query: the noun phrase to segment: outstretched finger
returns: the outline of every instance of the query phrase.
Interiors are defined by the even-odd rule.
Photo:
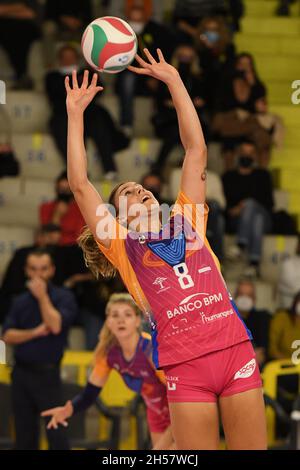
[[[49,409],[47,410],[46,410],[40,413],[42,414],[39,414],[43,417],[52,416],[54,412],[54,409]]]
[[[86,89],[88,85],[88,82],[89,72],[90,71],[86,70],[84,72],[83,80],[81,88],[84,89]]]
[[[56,422],[54,418],[52,418],[48,424],[47,427],[47,429],[53,429],[51,428],[57,429],[57,426]]]
[[[69,78],[69,76],[66,76],[65,79],[65,88],[68,94],[71,90]]]
[[[68,422],[66,421],[62,421],[61,423],[64,427],[68,427]]]
[[[142,75],[150,75],[150,71],[149,70],[145,68],[141,68],[132,66],[128,66],[127,69],[137,74]]]
[[[159,59],[160,62],[165,62],[165,59],[163,54],[161,50],[161,48],[160,50],[158,47],[157,52]]]
[[[78,89],[77,73],[76,70],[73,70],[72,73],[72,81],[73,89]]]
[[[135,58],[137,62],[138,62],[140,66],[141,64],[141,67],[146,68],[150,67],[150,64],[145,61],[142,57],[137,54],[136,54]]]
[[[92,79],[91,83],[89,87],[89,88],[93,88],[96,87],[98,78],[98,74],[96,73],[94,73]]]
[[[157,63],[153,56],[151,55],[150,51],[146,48],[144,48],[144,52],[148,59],[151,64],[153,64]]]

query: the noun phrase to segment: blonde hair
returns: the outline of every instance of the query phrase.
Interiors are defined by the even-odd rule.
[[[110,348],[114,345],[119,344],[116,338],[108,327],[107,324],[107,320],[106,320],[101,330],[99,337],[99,341],[94,353],[94,361],[95,363],[106,355]],[[117,303],[125,303],[133,309],[137,316],[141,316],[141,312],[137,305],[134,301],[131,295],[127,293],[113,293],[110,297],[106,305],[105,311],[106,317],[107,317],[112,306]]]
[[[89,227],[85,226],[77,240],[78,244],[82,250],[86,266],[88,267],[94,276],[98,279],[100,275],[106,278],[111,278],[115,276],[117,272],[117,270],[113,264],[109,261],[99,248],[97,243]],[[114,200],[116,193],[120,186],[124,184],[124,182],[121,182],[114,187],[110,195],[107,203],[113,205],[116,209],[116,205]]]

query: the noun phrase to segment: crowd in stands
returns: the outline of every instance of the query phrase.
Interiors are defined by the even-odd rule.
[[[279,310],[274,316],[272,311],[259,310],[256,306],[255,280],[259,279],[264,234],[274,233],[275,223],[273,183],[269,165],[272,148],[284,146],[284,125],[280,117],[269,112],[266,85],[262,82],[253,57],[247,52],[237,54],[234,43],[234,34],[241,29],[240,19],[243,13],[243,0],[175,0],[173,10],[166,18],[160,0],[102,0],[100,12],[125,18],[137,34],[140,53],[145,46],[154,54],[159,46],[167,59],[178,69],[199,115],[207,143],[218,142],[221,147],[224,171],[222,175],[208,170],[207,202],[210,210],[207,229],[208,240],[221,263],[246,261],[244,276],[237,285],[234,298],[244,321],[253,334],[256,353],[261,369],[270,360],[290,357],[291,342],[300,338],[300,237],[296,254],[282,263],[277,290]],[[39,212],[39,225],[36,229],[34,244],[16,250],[3,276],[0,293],[0,317],[6,342],[18,346],[18,361],[30,359],[39,339],[46,362],[59,362],[69,328],[78,324],[84,329],[86,349],[94,350],[105,315],[105,305],[111,293],[125,289],[119,276],[109,281],[94,278],[85,263],[77,239],[85,223],[69,188],[66,170],[55,180],[55,200],[41,204]],[[49,130],[64,163],[67,155],[67,117],[65,105],[64,79],[75,67],[80,84],[86,66],[80,53],[80,41],[83,30],[93,17],[93,4],[88,0],[65,1],[45,0],[0,0],[0,45],[7,53],[15,72],[12,88],[19,90],[32,89],[33,83],[28,72],[28,57],[33,41],[42,40],[45,60],[44,90],[51,107]],[[115,77],[114,88],[119,107],[119,121],[115,120],[101,102],[101,96],[93,101],[85,113],[85,135],[94,141],[103,170],[104,178],[113,182],[119,180],[114,154],[128,147],[134,135],[134,105],[136,96],[146,96],[153,104],[152,124],[155,136],[160,140],[160,146],[151,166],[140,182],[163,203],[175,203],[165,198],[163,188],[168,179],[169,158],[174,148],[181,144],[175,109],[166,87],[156,80],[134,74],[126,70]],[[19,175],[18,160],[10,141],[0,143],[0,177]],[[14,377],[14,391],[18,412],[27,405],[22,401],[23,377]],[[292,0],[280,0],[278,4],[278,14],[287,16]],[[25,429],[21,429],[22,445],[35,446],[36,435],[32,434],[30,443]],[[224,233],[234,234],[236,242],[224,252]],[[59,401],[59,391],[48,399],[41,406],[46,408]],[[33,285],[34,272],[41,273],[42,285]],[[63,447],[63,435],[59,444],[55,443],[50,431],[48,438],[55,448]],[[31,331],[27,336],[17,337],[16,330],[25,328]],[[36,388],[43,396],[45,388],[41,382]],[[47,308],[42,294],[48,292]],[[30,419],[20,413],[20,420]],[[58,310],[60,315],[59,322],[55,316]],[[51,350],[55,358],[49,356]],[[58,322],[57,332],[54,325]]]

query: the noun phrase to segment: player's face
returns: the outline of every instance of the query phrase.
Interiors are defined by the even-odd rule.
[[[141,322],[140,318],[132,307],[126,303],[122,302],[117,302],[112,304],[109,310],[107,317],[107,325],[110,330],[114,336],[118,339],[122,339],[127,338],[133,335],[137,330],[140,326]]]
[[[152,192],[147,190],[141,185],[137,183],[133,182],[129,182],[121,185],[118,189],[115,196],[115,202],[118,213],[120,209],[121,199],[119,198],[126,198],[126,203],[128,223],[138,215],[129,215],[131,206],[136,205],[134,204],[140,205],[146,208],[149,215],[151,210],[151,205],[159,206],[159,203],[155,198]],[[138,211],[138,205],[137,208]]]

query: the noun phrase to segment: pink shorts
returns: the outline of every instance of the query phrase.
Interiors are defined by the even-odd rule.
[[[167,397],[166,394],[160,409],[153,409],[149,406],[147,406],[147,419],[148,425],[150,432],[155,433],[163,433],[170,425],[170,418],[168,404]]]
[[[218,397],[225,397],[256,388],[262,387],[262,382],[254,350],[250,341],[246,341],[225,349],[208,354],[177,365],[169,366],[163,368],[167,381],[167,393],[169,402],[216,402]]]

